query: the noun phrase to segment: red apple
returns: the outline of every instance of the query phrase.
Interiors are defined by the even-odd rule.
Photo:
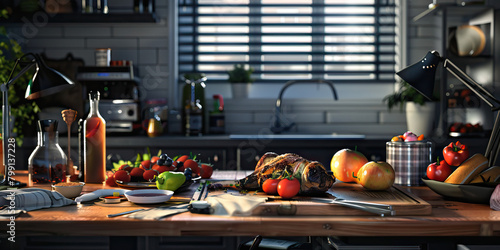
[[[357,174],[357,182],[367,189],[372,190],[385,190],[390,188],[393,184],[395,180],[395,173],[393,167],[389,163],[381,161],[370,161],[362,166],[359,170]]]
[[[361,153],[355,150],[347,149],[342,149],[335,153],[331,161],[331,169],[335,177],[339,180],[343,182],[356,182],[356,175],[361,167],[368,162],[367,158]]]

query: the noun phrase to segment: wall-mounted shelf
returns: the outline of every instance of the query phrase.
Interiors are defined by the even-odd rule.
[[[488,9],[491,9],[491,7],[483,5],[465,5],[465,6],[453,4],[441,4],[437,5],[434,5],[428,9],[419,14],[412,19],[413,22],[416,22],[427,16],[431,14],[436,14],[443,10],[450,10],[450,15],[463,16],[463,17],[470,16],[474,16]]]
[[[76,13],[62,13],[58,14],[47,14],[49,18],[48,21],[50,23],[150,23],[157,22],[157,16],[153,13],[126,13],[100,14],[94,13],[90,14]],[[13,17],[7,20],[1,20],[0,23],[23,23],[22,19]],[[30,20],[29,16],[27,20]]]

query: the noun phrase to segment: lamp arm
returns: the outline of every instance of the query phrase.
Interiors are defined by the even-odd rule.
[[[445,59],[443,66],[454,76],[459,80],[472,91],[480,98],[489,105],[492,110],[496,110],[498,109],[493,102],[500,104],[500,100],[496,99],[489,91],[475,81],[468,75],[459,68],[452,62],[448,59]],[[460,75],[459,77],[458,72]]]
[[[491,110],[496,111],[500,109],[500,108],[492,102],[500,103],[500,101],[494,97],[491,93],[475,81],[452,62],[450,60],[446,59],[443,66],[453,75],[465,85],[472,91],[481,99],[490,106]],[[500,152],[500,145],[498,140],[500,136],[500,113],[497,113],[490,137],[487,146],[484,156],[488,159],[488,163],[489,167],[493,166],[497,159]],[[459,77],[458,72],[460,75]]]
[[[9,80],[0,86],[0,89],[2,93],[2,134],[3,164],[5,171],[3,180],[0,180],[0,185],[9,185],[9,178],[8,153],[8,147],[10,135],[10,123],[9,119],[10,115],[10,107],[8,101],[8,92],[9,86],[13,84],[16,80],[34,66],[36,65],[36,61],[31,62],[26,66],[16,75],[12,77],[13,73],[23,56],[17,60],[9,76]]]

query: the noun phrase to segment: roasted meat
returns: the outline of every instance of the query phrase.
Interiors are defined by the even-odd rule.
[[[263,182],[269,178],[290,175],[296,176],[300,179],[301,187],[299,194],[312,194],[326,192],[333,184],[335,179],[334,179],[333,175],[329,174],[323,165],[316,161],[309,161],[298,155],[290,153],[279,155],[275,153],[266,153],[259,161],[257,164],[254,172],[248,176],[238,181],[239,188],[250,190],[256,190],[261,189]]]

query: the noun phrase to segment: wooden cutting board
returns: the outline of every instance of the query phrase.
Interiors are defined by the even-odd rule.
[[[336,182],[330,190],[321,197],[328,198],[342,198],[346,200],[362,201],[367,202],[391,205],[394,211],[396,216],[411,215],[429,215],[432,211],[431,205],[423,200],[397,187],[393,186],[389,190],[379,191],[372,191],[364,189],[361,185],[350,183]],[[289,200],[285,200],[278,196],[269,196],[262,192],[249,191],[246,195],[250,195],[260,197],[270,197],[269,201],[256,207],[252,212],[252,215],[289,215],[310,216],[323,215],[321,216],[350,215],[373,215],[375,214],[357,209],[347,207],[337,204],[322,203],[311,201],[311,197],[303,196],[298,196]],[[208,196],[220,194],[225,191],[209,191]],[[238,192],[234,190],[228,192]]]

